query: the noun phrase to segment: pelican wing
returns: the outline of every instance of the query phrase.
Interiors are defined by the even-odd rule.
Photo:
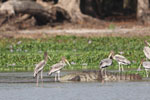
[[[150,48],[147,46],[145,46],[143,50],[144,54],[145,54],[146,58],[150,59]]]
[[[120,55],[116,55],[112,58],[115,60],[126,65],[130,64],[131,62],[124,57],[125,56]]]
[[[112,65],[112,59],[107,58],[100,61],[100,68],[108,67],[108,66]]]
[[[44,68],[45,62],[43,59],[42,61],[37,64],[34,70],[34,76],[35,78],[36,74]]]
[[[49,75],[54,72],[61,70],[64,66],[64,64],[62,63],[59,63],[52,65],[50,71],[49,70]]]
[[[35,70],[37,70],[41,68],[45,65],[45,61],[43,60],[37,64],[35,68]]]
[[[147,69],[150,69],[150,61],[147,61],[143,62],[143,67]]]

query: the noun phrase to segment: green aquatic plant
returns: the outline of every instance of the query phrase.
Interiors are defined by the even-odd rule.
[[[49,55],[52,59],[52,61],[49,60],[46,66],[45,65],[45,70],[49,70],[49,67],[54,64],[60,61],[61,57],[64,56],[70,61],[68,62],[74,62],[71,67],[65,67],[65,70],[71,70],[92,69],[99,69],[99,61],[107,57],[108,57],[110,51],[112,50],[119,54],[120,53],[132,62],[131,65],[123,67],[127,70],[133,69],[135,69],[139,66],[140,60],[145,57],[143,51],[144,44],[144,40],[150,38],[148,37],[92,37],[88,38],[86,37],[66,36],[55,36],[57,37],[52,37],[44,39],[22,39],[24,38],[16,39],[9,39],[5,38],[0,40],[0,71],[32,71],[37,63],[42,60],[44,59],[43,56],[44,51],[47,51]],[[118,65],[116,61],[113,61],[113,65],[107,69],[114,70],[118,70]]]

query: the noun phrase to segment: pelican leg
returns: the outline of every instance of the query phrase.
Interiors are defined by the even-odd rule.
[[[119,64],[119,73],[120,71],[120,62]]]
[[[149,70],[147,70],[147,77],[149,77]]]
[[[38,72],[37,74],[37,79],[36,86],[38,86],[39,76]]]
[[[55,73],[55,83],[57,80],[57,73]]]
[[[103,73],[104,69],[102,67],[101,72],[101,73],[103,77]]]
[[[58,81],[60,81],[60,71],[56,72],[58,73]]]
[[[106,69],[105,67],[105,78],[107,76]]]
[[[59,73],[57,71],[57,81],[59,81]]]
[[[145,69],[146,73],[146,77],[148,78],[149,77],[148,73],[148,69]]]
[[[42,86],[43,84],[43,70],[41,70],[41,76]]]
[[[121,68],[122,66],[122,72],[124,72],[124,69],[122,64]]]

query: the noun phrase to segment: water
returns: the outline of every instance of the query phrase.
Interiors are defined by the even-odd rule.
[[[71,82],[67,83],[61,82],[63,83],[55,82],[50,82],[44,83],[43,87],[40,83],[40,87],[36,87],[35,83],[0,83],[0,100],[150,100],[150,81],[136,81],[126,82],[121,81],[119,82],[111,82],[103,83],[103,84],[99,82],[88,82],[90,83],[82,82]]]

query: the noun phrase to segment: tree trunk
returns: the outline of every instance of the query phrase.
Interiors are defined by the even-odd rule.
[[[150,18],[148,17],[150,17],[149,6],[149,0],[138,0],[137,5],[137,20],[140,22],[145,23],[149,22],[148,23],[150,22]]]
[[[78,21],[82,21],[83,20],[83,16],[85,16],[81,13],[80,8],[80,0],[59,0],[58,4],[55,6],[59,6],[66,10],[68,12],[72,19],[71,18],[72,22],[76,22],[78,19]]]
[[[81,6],[80,8],[81,4],[81,1],[85,1],[83,0],[59,0],[58,4],[55,6],[58,6],[64,9],[68,12],[71,17],[71,21],[77,23],[89,22],[96,23],[94,22],[98,23],[101,21],[88,15],[83,14],[81,11]],[[87,3],[89,1],[91,3],[94,1],[95,3],[95,0],[90,0],[86,0]],[[95,13],[95,12],[93,9],[93,13]],[[90,7],[89,5],[88,7]]]

